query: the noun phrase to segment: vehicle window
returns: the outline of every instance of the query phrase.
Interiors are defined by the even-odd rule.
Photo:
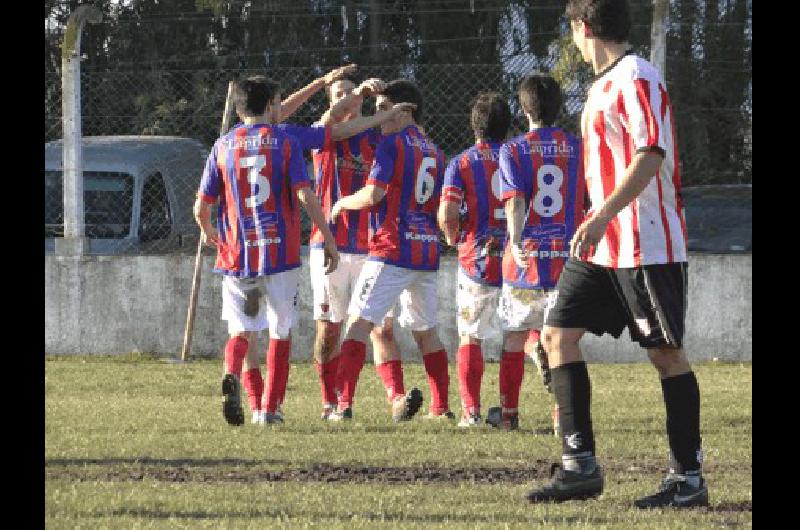
[[[123,238],[129,236],[132,211],[133,179],[131,175],[123,173],[101,172],[84,172],[85,236],[91,238]]]
[[[63,237],[64,228],[63,209],[63,183],[61,171],[45,171],[45,238],[59,237]]]
[[[85,171],[83,175],[84,183],[84,206],[85,236],[91,238],[123,238],[129,236],[132,210],[133,177],[127,173],[109,172],[95,172]],[[64,231],[63,176],[62,171],[45,171],[45,237],[63,237]]]
[[[139,227],[139,237],[141,241],[146,241],[165,238],[169,236],[172,225],[171,213],[165,184],[161,173],[157,172],[147,178],[144,184],[142,193],[141,212]]]

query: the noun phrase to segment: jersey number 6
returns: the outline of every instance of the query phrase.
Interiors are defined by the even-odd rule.
[[[418,204],[424,204],[431,198],[434,192],[435,182],[433,175],[428,171],[432,169],[435,171],[436,165],[436,160],[431,157],[424,157],[421,162],[417,175],[415,185],[415,197]]]
[[[240,167],[245,168],[249,168],[248,175],[248,180],[251,186],[251,196],[245,199],[245,205],[250,208],[254,208],[265,202],[269,198],[271,190],[269,180],[260,173],[266,163],[266,159],[264,155],[258,155],[256,156],[244,157],[240,158]]]

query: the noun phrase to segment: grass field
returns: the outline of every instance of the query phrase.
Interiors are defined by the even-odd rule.
[[[604,528],[707,528],[752,526],[752,364],[707,364],[694,367],[701,387],[701,424],[711,505],[710,509],[641,511],[631,507],[633,499],[653,492],[664,473],[667,449],[662,398],[655,371],[647,364],[591,365],[593,417],[598,454],[606,476],[605,493],[596,500],[529,506],[522,497],[532,484],[547,477],[549,465],[561,455],[558,441],[544,430],[550,426],[551,396],[544,390],[532,364],[527,364],[521,399],[521,431],[508,433],[485,427],[464,431],[451,422],[415,420],[404,424],[391,423],[382,387],[371,364],[363,369],[352,423],[327,424],[319,420],[319,388],[313,364],[293,364],[284,408],[288,419],[283,426],[228,426],[221,416],[221,360],[198,360],[184,365],[135,356],[115,358],[46,358],[45,522],[48,528],[240,528],[289,527],[350,528],[529,528],[534,526]],[[498,364],[487,363],[483,389],[484,407],[496,405]],[[405,364],[406,388],[416,385],[429,397],[422,365]],[[451,363],[451,407],[457,411],[457,379]]]

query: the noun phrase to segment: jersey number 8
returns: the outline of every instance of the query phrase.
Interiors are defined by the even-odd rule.
[[[537,172],[537,192],[533,200],[533,208],[536,213],[542,217],[552,217],[561,211],[563,204],[563,199],[560,190],[564,180],[564,175],[562,170],[558,166],[551,164],[547,164],[540,167]],[[545,178],[548,174],[553,178],[550,183],[545,182]]]

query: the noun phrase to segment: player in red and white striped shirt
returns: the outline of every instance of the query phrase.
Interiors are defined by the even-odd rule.
[[[546,313],[543,340],[551,368],[552,386],[560,411],[563,468],[556,470],[552,482],[527,494],[531,502],[584,498],[602,493],[604,480],[596,460],[590,409],[590,381],[578,343],[586,330],[598,335],[608,332],[617,338],[627,326],[632,339],[645,348],[660,376],[666,411],[672,469],[657,493],[634,502],[637,508],[708,505],[708,491],[701,474],[702,457],[699,424],[699,387],[682,347],[687,295],[687,252],[674,117],[664,81],[652,64],[633,54],[627,41],[631,23],[627,0],[569,0],[566,11],[575,44],[596,73],[582,116],[585,175],[592,208],[571,241],[568,261],[557,284],[557,297]]]

